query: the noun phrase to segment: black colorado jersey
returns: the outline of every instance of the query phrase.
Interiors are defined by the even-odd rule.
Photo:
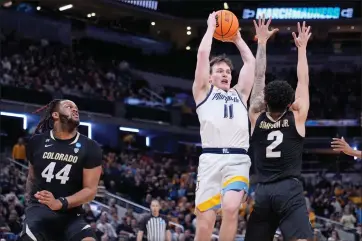
[[[299,178],[301,174],[304,138],[297,132],[294,115],[292,111],[287,111],[279,120],[275,122],[268,118],[267,114],[264,112],[258,117],[251,139],[251,144],[253,145],[254,155],[254,164],[255,164],[259,182],[263,183],[272,182],[291,177]]]
[[[32,183],[31,202],[39,203],[38,202],[33,195],[38,191],[46,190],[52,193],[56,199],[60,197],[66,197],[74,194],[83,188],[83,169],[91,169],[101,165],[102,157],[102,151],[100,147],[96,142],[81,134],[77,133],[75,137],[69,140],[60,140],[55,138],[52,131],[49,131],[42,134],[33,136],[29,141],[26,152],[27,158],[32,165],[34,170],[34,182]]]

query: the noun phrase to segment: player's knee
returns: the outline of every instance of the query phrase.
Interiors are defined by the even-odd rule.
[[[244,193],[243,191],[239,192],[233,191],[229,191],[225,193],[222,204],[222,210],[223,216],[232,217],[237,217],[239,209],[243,199]]]
[[[201,233],[206,234],[210,232],[212,232],[215,222],[216,216],[216,214],[214,210],[210,210],[203,212],[201,212],[197,210],[197,214],[196,227],[198,233]]]
[[[201,221],[197,221],[196,232],[199,236],[200,234],[203,235],[211,234],[213,230],[214,225],[210,224],[210,222],[208,222],[205,220]]]
[[[223,203],[222,210],[222,212],[223,216],[231,218],[232,217],[236,218],[238,214],[238,211],[240,207],[240,205],[237,206],[231,202],[226,202],[228,203]]]

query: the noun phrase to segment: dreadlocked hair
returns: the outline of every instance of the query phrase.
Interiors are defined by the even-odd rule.
[[[38,124],[35,130],[34,134],[38,134],[43,133],[53,128],[53,124],[52,113],[54,112],[58,105],[62,100],[60,99],[55,99],[51,101],[51,102],[44,106],[36,110],[34,113],[39,113],[43,111],[44,110],[46,110],[45,113]]]

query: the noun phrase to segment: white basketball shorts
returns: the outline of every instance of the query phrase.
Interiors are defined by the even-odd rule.
[[[249,156],[245,154],[219,154],[205,153],[200,156],[197,179],[196,194],[196,199],[195,204],[197,209],[202,212],[212,209],[217,209],[221,208],[221,198],[223,194],[229,190],[241,191],[244,190],[247,194],[249,186],[249,172],[251,164],[251,161]]]

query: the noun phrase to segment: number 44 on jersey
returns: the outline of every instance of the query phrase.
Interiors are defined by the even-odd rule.
[[[62,184],[66,184],[66,183],[69,179],[69,174],[72,167],[72,165],[68,164],[58,172],[54,175],[54,171],[56,164],[56,162],[52,162],[42,171],[41,176],[46,179],[46,182],[51,182],[53,178],[55,177],[55,179],[60,180],[61,185]]]

